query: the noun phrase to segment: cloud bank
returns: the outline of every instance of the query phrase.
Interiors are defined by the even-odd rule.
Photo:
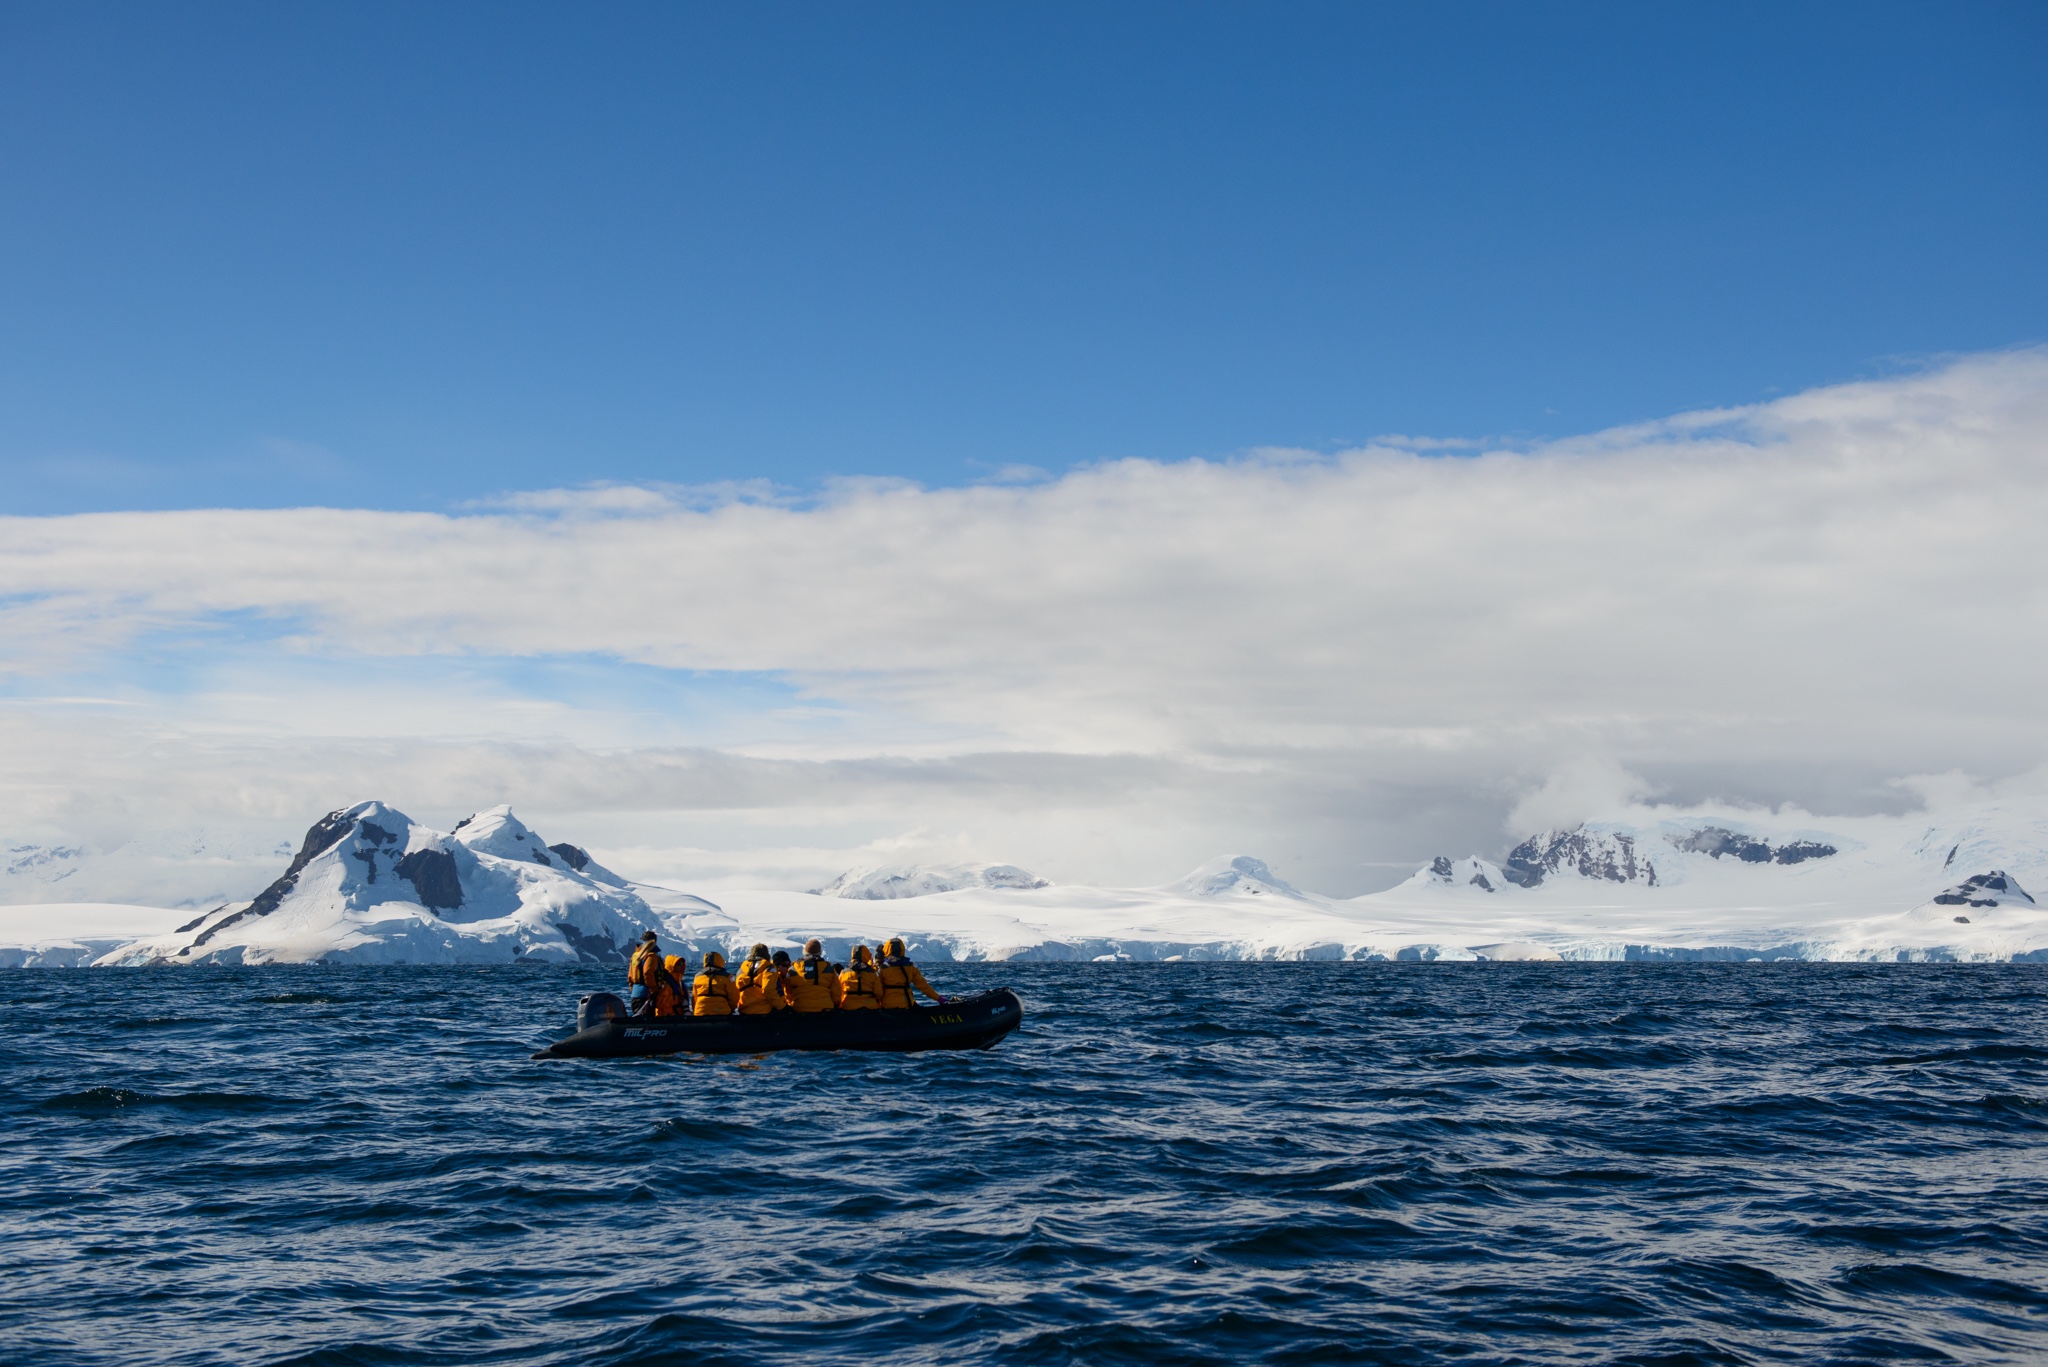
[[[1514,821],[1550,824],[1647,793],[1858,811],[1915,800],[1892,779],[1954,770],[1993,780],[2041,765],[2048,727],[2039,699],[2048,623],[2048,353],[2020,352],[1533,447],[1448,455],[1388,443],[1330,456],[1264,451],[1233,462],[1116,462],[1035,484],[929,490],[892,482],[848,483],[809,503],[649,489],[542,491],[462,514],[232,510],[0,520],[0,736],[14,757],[0,800],[0,832],[158,822],[163,807],[278,822],[370,794],[428,813],[504,800],[586,819],[666,873],[805,877],[858,849],[1009,859],[1064,878],[1158,882],[1219,848],[1255,846],[1322,891],[1362,892],[1433,849],[1497,848]]]

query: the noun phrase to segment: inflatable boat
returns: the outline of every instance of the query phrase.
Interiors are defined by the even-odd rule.
[[[1022,1022],[1021,1000],[1013,990],[1002,988],[933,1005],[898,1009],[701,1017],[630,1017],[618,997],[594,993],[580,1001],[577,1033],[533,1054],[532,1058],[610,1058],[678,1053],[745,1054],[787,1050],[863,1050],[909,1052],[937,1049],[990,1048]]]

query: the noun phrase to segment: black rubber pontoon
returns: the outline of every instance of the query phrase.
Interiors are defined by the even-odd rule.
[[[934,1049],[990,1048],[1022,1022],[1021,1001],[1013,990],[1002,988],[942,1004],[891,1010],[830,1011],[808,1014],[792,1012],[714,1017],[633,1018],[601,1021],[532,1055],[536,1058],[608,1058],[680,1053],[737,1054],[792,1050],[864,1050],[912,1052]]]

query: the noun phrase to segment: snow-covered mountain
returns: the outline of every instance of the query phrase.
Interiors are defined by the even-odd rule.
[[[1502,858],[1438,856],[1389,891],[1341,901],[1302,890],[1252,856],[1222,856],[1159,888],[1123,889],[1049,884],[1009,865],[851,870],[826,891],[722,890],[715,902],[678,889],[629,882],[569,844],[548,845],[503,808],[479,814],[442,836],[375,802],[336,812],[313,827],[287,869],[260,896],[190,916],[131,906],[8,907],[0,926],[0,963],[187,962],[612,960],[646,926],[691,954],[821,938],[835,956],[900,933],[926,959],[1380,958],[1426,960],[1665,959],[2048,960],[2048,914],[2033,891],[2048,887],[2048,802],[2013,800],[1932,815],[1821,819],[1796,811],[1642,808],[1519,841]]]
[[[1000,864],[983,866],[948,865],[930,866],[881,866],[850,869],[823,887],[815,890],[815,895],[863,900],[898,900],[974,888],[999,889],[1030,889],[1048,887],[1050,883],[1014,865]]]
[[[1276,874],[1262,860],[1248,856],[1218,856],[1161,889],[1168,894],[1208,899],[1238,896],[1264,896],[1308,900],[1307,895]]]
[[[1500,866],[1475,856],[1455,861],[1439,855],[1425,868],[1417,873],[1411,881],[1435,885],[1476,888],[1484,892],[1493,893],[1511,885]]]
[[[1393,890],[1341,901],[1305,892],[1248,855],[1221,857],[1160,888],[1123,890],[1066,885],[1039,889],[961,888],[866,912],[790,892],[727,892],[718,918],[671,918],[670,924],[694,943],[720,947],[763,939],[787,945],[815,933],[840,946],[899,933],[930,958],[1375,958],[1428,960],[1667,959],[2048,960],[2048,912],[2031,901],[2028,886],[2048,886],[2048,804],[1990,803],[1941,816],[1820,819],[1789,809],[1774,814],[1718,807],[1631,810],[1615,819],[1530,836],[1500,859],[1436,857]]]
[[[2012,906],[2035,907],[2036,900],[2002,870],[1995,870],[1988,873],[1975,875],[1935,896],[1932,900],[1933,905],[1984,909]],[[1970,924],[1969,918],[1959,915],[1951,918],[1959,924]]]
[[[1656,870],[1647,850],[1637,853],[1637,834],[1616,830],[1589,829],[1583,826],[1563,831],[1547,831],[1524,841],[1508,853],[1499,871],[1509,884],[1532,888],[1561,873],[1590,879],[1657,886]]]
[[[1485,859],[1438,860],[1395,889],[1353,902],[1406,925],[1512,935],[1570,958],[2048,959],[2048,913],[2036,908],[2022,886],[2048,872],[2048,804],[2014,801],[1987,803],[1941,815],[1818,819],[1799,811],[1638,808],[1621,818],[1535,836],[1511,849],[1497,872]],[[1966,915],[1958,901],[1995,901],[1999,916]]]
[[[215,907],[164,933],[121,946],[99,961],[117,964],[265,963],[311,961],[443,963],[531,961],[623,961],[623,952],[642,931],[660,924],[647,904],[620,878],[571,844],[548,845],[503,806],[469,817],[447,835],[432,830],[378,801],[333,811],[312,826],[286,870],[252,900]]]

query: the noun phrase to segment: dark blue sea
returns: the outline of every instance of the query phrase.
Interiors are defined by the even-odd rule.
[[[569,1032],[576,995],[617,982],[596,970],[331,968],[0,972],[10,1023],[0,1061],[0,1358],[11,1364],[1515,1363],[2010,1362],[2048,1360],[2048,970],[2036,967],[1741,965],[938,965],[942,991],[1013,984],[1026,998],[1027,1026],[990,1052],[531,1062],[530,1050]]]

